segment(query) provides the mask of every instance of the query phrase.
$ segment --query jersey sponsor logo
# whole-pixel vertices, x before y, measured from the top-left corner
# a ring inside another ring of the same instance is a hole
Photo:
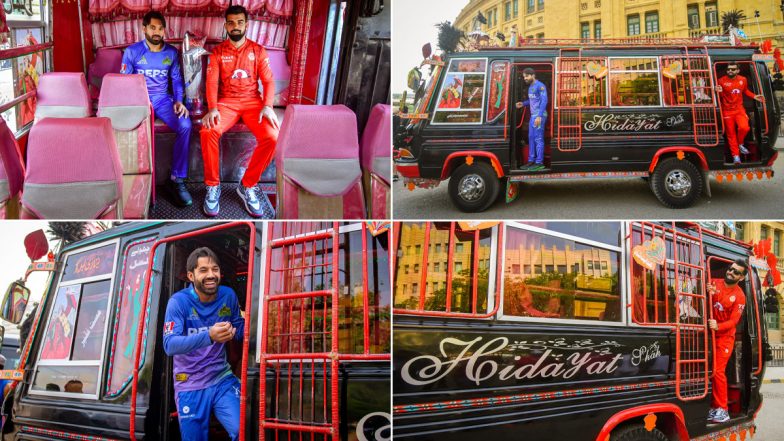
[[[145,58],[143,54],[142,56],[138,62],[136,63],[139,64],[147,64],[146,58]]]
[[[153,78],[158,77],[168,77],[168,70],[154,69],[137,69],[137,73],[149,77]]]
[[[188,414],[190,411],[190,410],[189,406],[183,406],[182,410],[184,414]]]
[[[232,62],[234,61],[234,57],[231,55],[225,55],[221,56],[221,61],[225,63]]]
[[[166,56],[162,62],[163,65],[166,66],[170,66],[172,63],[172,59],[168,56]]]
[[[175,380],[179,382],[183,382],[188,380],[189,375],[185,373],[177,373],[175,376]]]
[[[197,312],[194,307],[191,308],[191,312],[189,318],[189,319],[194,320],[199,320],[199,316]]]
[[[208,332],[209,332],[209,327],[204,326],[206,327],[192,328],[188,328],[187,331],[188,336],[196,335],[201,333]]]
[[[165,322],[163,327],[164,335],[169,335],[173,333],[174,331],[174,323],[175,322],[171,321],[169,322]]]
[[[248,59],[251,61],[255,61],[255,55],[253,51],[250,51],[248,55]]]
[[[229,307],[228,307],[224,304],[218,313],[218,317],[230,317],[231,315],[231,311]]]
[[[236,69],[233,73],[231,78],[234,79],[240,79],[249,78],[249,76],[248,72],[242,69]]]

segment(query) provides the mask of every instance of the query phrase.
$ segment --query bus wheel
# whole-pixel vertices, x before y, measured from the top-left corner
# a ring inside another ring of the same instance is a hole
[[[610,441],[669,441],[668,436],[659,430],[655,428],[649,431],[642,425],[632,425],[617,430],[613,432],[610,438]]]
[[[702,176],[700,172],[694,164],[687,160],[680,160],[676,158],[667,158],[658,165],[652,174],[650,184],[655,195],[661,203],[670,208],[685,208],[691,206],[701,194],[703,185]]]
[[[477,161],[471,165],[464,164],[459,167],[452,173],[449,183],[449,194],[453,202],[461,211],[468,212],[480,212],[486,210],[496,199],[498,195],[500,187],[500,181],[497,177],[495,172],[489,164]]]

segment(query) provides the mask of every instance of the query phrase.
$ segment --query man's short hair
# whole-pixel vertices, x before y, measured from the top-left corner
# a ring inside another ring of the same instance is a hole
[[[186,267],[187,272],[193,272],[196,268],[198,264],[198,259],[203,257],[207,257],[213,261],[220,267],[220,262],[217,256],[210,248],[206,247],[201,247],[192,251],[187,260]]]
[[[535,77],[535,71],[534,69],[529,67],[524,69],[523,72],[524,75],[534,75]]]
[[[226,9],[224,17],[227,19],[229,15],[244,14],[246,22],[248,19],[248,13],[246,8],[240,5],[233,5]]]
[[[739,66],[737,62],[732,62],[732,61],[727,63],[727,68],[731,67],[729,66],[734,66],[739,68]]]
[[[148,26],[151,22],[152,19],[158,19],[161,23],[163,28],[166,28],[166,22],[164,17],[162,13],[158,11],[150,11],[144,15],[142,22],[143,26]]]
[[[734,261],[734,264],[743,268],[744,270],[744,274],[742,275],[747,275],[748,273],[748,265],[744,259],[740,258],[739,258]]]

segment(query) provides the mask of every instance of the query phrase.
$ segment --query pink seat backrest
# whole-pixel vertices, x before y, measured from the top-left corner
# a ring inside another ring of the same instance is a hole
[[[114,130],[126,131],[135,129],[150,116],[150,103],[145,79],[143,75],[137,74],[128,74],[110,73],[104,77],[98,104],[98,116],[103,116],[111,119]]]
[[[291,74],[291,69],[286,57],[286,50],[278,48],[266,48],[267,53],[270,61],[270,65],[275,82],[275,97],[274,106],[286,106],[288,103],[288,92]]]
[[[390,178],[391,140],[391,105],[377,104],[372,110],[361,139],[361,160],[362,168],[366,171],[371,171],[380,177],[389,184]]]
[[[99,48],[96,53],[95,61],[88,67],[88,80],[92,97],[94,99],[98,98],[98,94],[101,88],[103,77],[109,73],[119,73],[121,68],[122,58],[122,52],[120,49],[106,48]]]
[[[23,206],[43,218],[95,218],[101,215],[112,202],[118,202],[122,194],[122,171],[110,119],[99,118],[46,118],[35,124],[29,134],[27,172],[24,185]]]
[[[0,118],[0,202],[3,202],[14,196],[18,195],[22,188],[25,171],[23,159],[14,135],[7,125],[4,119]]]
[[[36,122],[46,117],[65,118],[75,118],[91,116],[91,105],[84,73],[56,72],[44,73],[40,78],[37,90]]]

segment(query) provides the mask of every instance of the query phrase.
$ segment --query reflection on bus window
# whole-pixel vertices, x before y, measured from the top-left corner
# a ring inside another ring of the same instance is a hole
[[[678,57],[662,57],[662,88],[664,105],[676,106],[681,105],[703,104],[708,105],[712,104],[712,90],[707,56],[689,59]]]
[[[568,239],[510,227],[507,231],[505,250],[503,311],[506,316],[612,321],[621,321],[621,310],[619,278],[620,252],[587,245]]]
[[[478,231],[463,231],[455,225],[454,235],[451,231],[453,224],[448,222],[430,223],[429,239],[425,240],[427,223],[407,223],[402,223],[397,259],[395,297],[395,307],[403,309],[420,309],[431,311],[444,311],[466,313],[485,313],[488,307],[489,274],[491,251],[492,229],[483,229]],[[418,244],[426,244],[427,260],[425,261],[424,249]],[[424,290],[424,304],[420,308],[419,301]],[[416,265],[420,265],[421,271],[416,271]],[[474,291],[477,297],[474,302]]]
[[[658,68],[658,62],[656,58],[610,58],[610,78],[611,106],[657,106],[661,104],[659,97]]]

